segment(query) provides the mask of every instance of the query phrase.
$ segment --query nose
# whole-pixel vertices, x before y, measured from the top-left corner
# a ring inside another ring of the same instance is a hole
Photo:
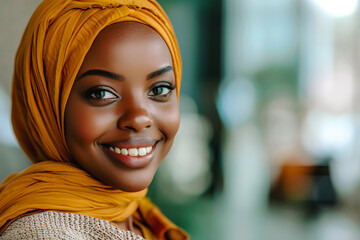
[[[118,120],[118,128],[122,130],[131,130],[136,132],[140,132],[144,129],[149,128],[153,125],[153,120],[150,113],[148,108],[145,104],[140,101],[132,100],[134,101],[127,102],[125,108],[125,110],[121,115]]]

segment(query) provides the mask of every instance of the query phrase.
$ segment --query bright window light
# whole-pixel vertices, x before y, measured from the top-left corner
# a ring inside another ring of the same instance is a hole
[[[357,8],[358,0],[311,0],[324,11],[331,15],[335,16],[336,17],[348,16],[353,14]]]

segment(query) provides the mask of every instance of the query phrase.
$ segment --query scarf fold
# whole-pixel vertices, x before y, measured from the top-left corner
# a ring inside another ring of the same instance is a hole
[[[161,239],[182,240],[189,239],[189,237],[186,233],[167,218],[163,214],[160,209],[153,204],[148,198],[144,198],[140,203],[138,210],[134,213],[134,218],[140,222],[143,221],[150,227],[152,232]]]
[[[187,239],[187,234],[165,217],[156,206],[152,204],[150,200],[145,197],[147,189],[137,192],[125,192],[106,185],[95,179],[85,171],[80,169],[75,164],[45,161],[33,165],[18,174],[9,175],[0,185],[0,234],[14,221],[23,216],[37,212],[50,210],[78,214],[82,214],[112,222],[122,221],[130,216],[134,215],[135,219],[141,223],[146,224],[159,239],[167,239],[166,234],[170,232],[175,232],[181,238],[171,238],[174,239]]]

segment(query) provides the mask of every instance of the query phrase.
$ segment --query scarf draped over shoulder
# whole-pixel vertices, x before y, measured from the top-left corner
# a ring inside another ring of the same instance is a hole
[[[64,130],[64,114],[67,101],[77,74],[85,57],[98,33],[107,26],[121,21],[136,21],[150,26],[161,35],[168,47],[172,56],[177,92],[179,96],[182,69],[179,48],[171,23],[163,10],[155,0],[44,0],[35,11],[26,28],[16,55],[12,92],[12,122],[15,134],[20,145],[34,165],[20,173],[11,175],[0,184],[0,234],[12,222],[22,216],[36,212],[48,210],[68,212],[88,215],[110,221],[122,221],[132,215],[140,222],[146,224],[159,239],[165,239],[165,235],[174,234],[183,239],[187,239],[187,235],[161,214],[160,210],[145,197],[147,189],[139,192],[129,193],[102,184],[76,165],[66,144]]]
[[[134,216],[135,220],[148,228],[153,234],[145,237],[151,240],[151,236],[155,235],[159,239],[164,239],[171,234],[173,239],[187,239],[186,233],[166,218],[156,206],[152,204],[150,200],[145,197],[147,189],[137,192],[125,192],[106,185],[95,179],[85,171],[80,169],[76,165],[69,163],[62,163],[50,161],[44,161],[35,164],[20,173],[10,175],[0,184],[0,234],[14,221],[21,217],[38,212],[50,210],[53,211],[66,212],[85,215],[113,222],[123,221],[130,216]]]

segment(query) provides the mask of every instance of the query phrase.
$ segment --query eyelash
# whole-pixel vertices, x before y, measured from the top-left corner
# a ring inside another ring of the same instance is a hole
[[[85,97],[87,100],[94,101],[105,101],[117,99],[118,97],[114,92],[109,89],[105,88],[101,86],[97,86],[92,88],[91,88],[85,92]],[[106,94],[110,94],[113,96],[111,97],[106,97]],[[98,95],[99,94],[101,95]]]
[[[166,98],[170,96],[175,88],[176,88],[174,84],[167,82],[160,82],[151,87],[151,88],[148,93],[148,97],[149,96],[153,98]],[[160,89],[158,88],[162,89],[161,93],[156,93],[150,94],[156,89]],[[165,89],[169,91],[164,94],[162,93],[164,90]]]

